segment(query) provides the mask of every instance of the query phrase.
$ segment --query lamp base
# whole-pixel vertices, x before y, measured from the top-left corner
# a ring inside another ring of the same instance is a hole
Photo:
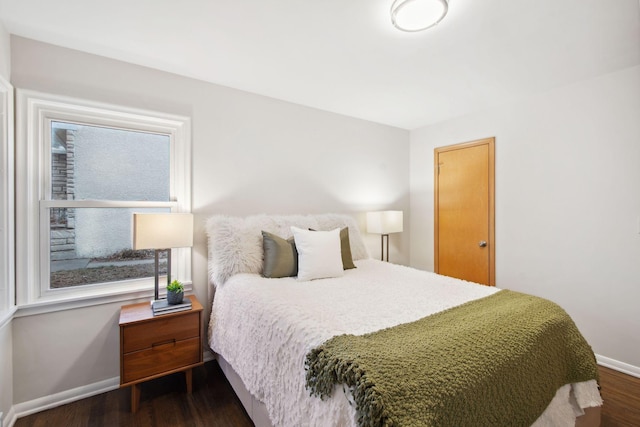
[[[389,259],[389,234],[381,234],[381,261],[385,261],[385,244],[384,246],[385,240],[385,236],[386,238],[386,260],[388,263]]]

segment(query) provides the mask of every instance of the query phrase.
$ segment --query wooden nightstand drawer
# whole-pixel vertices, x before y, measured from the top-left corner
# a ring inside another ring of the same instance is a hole
[[[194,338],[178,341],[171,341],[159,342],[150,348],[143,350],[125,354],[123,358],[123,373],[124,377],[121,382],[126,383],[143,378],[152,376],[190,365],[199,363],[201,359],[200,338],[197,336]]]
[[[131,352],[148,349],[155,345],[173,340],[178,341],[199,336],[200,326],[200,316],[198,312],[193,312],[179,317],[181,318],[177,322],[173,317],[161,318],[157,318],[152,322],[148,322],[129,325],[123,328],[123,347],[122,351],[126,354]]]

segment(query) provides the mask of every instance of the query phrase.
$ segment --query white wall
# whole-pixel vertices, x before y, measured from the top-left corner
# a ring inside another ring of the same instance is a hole
[[[9,34],[6,30],[0,21],[0,75],[8,81],[10,80],[11,63],[10,58],[10,38]]]
[[[0,322],[0,407],[0,411],[6,415],[10,412],[13,402],[13,370],[12,355],[13,351],[12,340],[12,321]],[[0,427],[3,425],[0,422]]]
[[[433,148],[492,136],[496,138],[496,286],[539,295],[557,302],[569,312],[597,354],[640,368],[639,311],[640,287],[640,67],[635,67],[562,88],[513,104],[416,130],[411,133],[411,265],[422,269],[433,270]]]
[[[409,133],[403,130],[337,115],[211,84],[12,36],[12,82],[16,87],[192,117],[193,161],[193,181],[192,200],[196,221],[192,268],[195,293],[202,302],[207,301],[206,246],[203,221],[212,214],[299,213],[337,212],[354,214],[361,224],[365,210],[391,208],[409,211]],[[115,341],[118,304],[14,319],[14,403],[31,401],[42,396],[118,376],[118,345]],[[407,223],[405,232],[392,237],[392,261],[408,264],[409,230]],[[366,236],[373,256],[378,256],[379,236]],[[56,372],[44,372],[44,367],[56,367]]]
[[[13,321],[13,343],[14,365],[13,377],[14,391],[14,405],[39,398],[92,384],[99,381],[119,376],[119,304],[105,304],[84,308],[16,318]]]

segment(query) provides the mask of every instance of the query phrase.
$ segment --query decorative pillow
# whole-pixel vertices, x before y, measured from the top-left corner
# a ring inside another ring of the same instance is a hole
[[[269,232],[262,231],[264,255],[264,261],[262,275],[268,278],[292,277],[298,275],[298,255],[293,237],[286,240]]]
[[[338,277],[344,275],[340,245],[340,229],[337,228],[331,231],[311,231],[302,229],[292,226],[291,229],[293,233],[296,246],[298,253],[298,280],[305,281],[309,280],[333,277]]]
[[[370,258],[368,250],[364,243],[360,233],[358,224],[353,217],[346,215],[329,213],[312,216],[316,219],[317,224],[315,227],[319,230],[331,230],[338,228],[349,227],[349,233],[350,247],[352,254],[352,258],[354,261],[362,259],[366,259]],[[301,226],[297,224],[291,224],[299,227]]]
[[[357,268],[353,262],[349,237],[349,227],[345,227],[340,230],[341,254],[344,270]]]
[[[353,262],[353,258],[351,252],[350,242],[349,237],[349,227],[345,227],[340,230],[340,234],[341,254],[343,266],[344,270],[357,268]],[[317,230],[310,228],[309,231],[317,231]]]
[[[304,229],[312,228],[320,230],[332,230],[336,228],[349,227],[349,239],[353,261],[370,258],[368,251],[360,234],[358,224],[352,216],[341,214],[316,214],[314,215],[257,215],[242,217],[237,217],[222,215],[215,215],[208,218],[206,222],[206,228],[208,248],[208,264],[209,282],[214,286],[224,285],[228,278],[239,273],[262,274],[264,259],[263,239],[261,231],[266,231],[286,239],[292,236],[290,227],[294,226]]]

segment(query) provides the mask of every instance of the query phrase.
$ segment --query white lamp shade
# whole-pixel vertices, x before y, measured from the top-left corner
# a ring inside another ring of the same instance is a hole
[[[367,212],[367,232],[378,234],[386,234],[402,232],[403,230],[403,211],[381,211],[377,212]]]
[[[150,249],[167,249],[193,246],[193,215],[189,213],[157,213],[151,214],[133,213],[133,250]]]

